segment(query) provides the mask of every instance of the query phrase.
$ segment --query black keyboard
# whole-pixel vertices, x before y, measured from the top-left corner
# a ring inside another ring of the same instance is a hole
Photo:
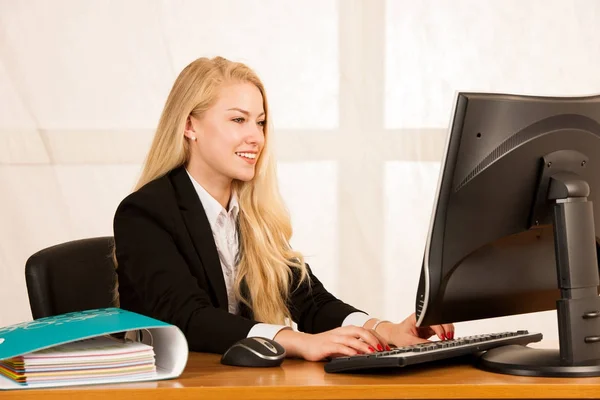
[[[325,364],[325,371],[330,373],[351,372],[379,368],[401,367],[457,357],[476,353],[501,346],[518,344],[525,345],[529,343],[541,341],[542,333],[530,333],[525,330],[513,332],[506,332],[468,336],[449,340],[437,341],[402,347],[392,348],[392,350],[367,354],[363,354],[347,357],[337,357]]]

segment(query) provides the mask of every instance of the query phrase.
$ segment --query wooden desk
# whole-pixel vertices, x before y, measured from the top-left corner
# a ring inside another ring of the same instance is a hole
[[[323,364],[294,360],[286,360],[281,367],[265,369],[248,369],[221,365],[217,355],[190,353],[186,370],[180,378],[167,381],[40,390],[0,392],[0,400],[54,399],[58,400],[103,399],[117,400],[156,399],[232,399],[236,400],[251,399],[384,399],[403,398],[424,399],[539,398],[600,398],[600,378],[530,378],[489,373],[476,369],[464,362],[433,366],[417,369],[401,369],[382,374],[350,375],[324,373]]]

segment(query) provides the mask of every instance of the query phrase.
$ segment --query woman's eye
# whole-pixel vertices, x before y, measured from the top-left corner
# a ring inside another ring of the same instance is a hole
[[[245,120],[244,118],[240,117],[232,119],[233,122],[239,123],[243,123]]]
[[[256,123],[260,126],[265,126],[266,122],[267,121],[262,120],[264,121],[259,121]]]

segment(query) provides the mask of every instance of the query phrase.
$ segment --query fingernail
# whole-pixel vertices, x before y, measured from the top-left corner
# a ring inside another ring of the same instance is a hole
[[[449,338],[447,339],[453,339],[454,333],[455,332],[449,332],[445,335]]]
[[[381,344],[379,344],[378,343],[377,348],[379,351],[383,351],[383,348]]]
[[[386,345],[386,350],[388,351],[392,350],[391,349],[389,345]]]
[[[369,350],[372,352],[375,352],[375,349],[373,347],[369,346]]]
[[[441,335],[441,340],[446,340],[446,336],[443,332]]]

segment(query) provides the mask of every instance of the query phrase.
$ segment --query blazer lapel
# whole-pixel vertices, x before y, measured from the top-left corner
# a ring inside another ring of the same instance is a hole
[[[171,179],[176,192],[181,212],[188,231],[192,239],[193,244],[200,258],[210,284],[213,289],[218,302],[218,307],[227,311],[228,309],[228,299],[220,261],[216,246],[210,225],[203,206],[184,167],[180,167],[173,171]]]

